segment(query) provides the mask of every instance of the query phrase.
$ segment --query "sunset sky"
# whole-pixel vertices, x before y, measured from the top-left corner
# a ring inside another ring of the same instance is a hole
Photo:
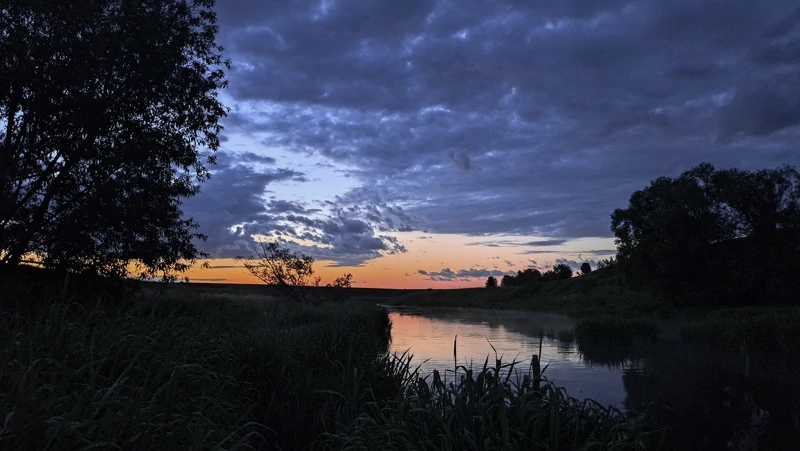
[[[297,251],[313,255],[324,282],[351,271],[357,286],[407,288],[477,286],[487,278],[530,267],[547,268],[560,261],[576,266],[615,254],[609,216],[614,208],[625,207],[630,194],[660,175],[674,176],[705,160],[721,168],[756,169],[800,162],[800,8],[794,1],[651,1],[321,0],[217,0],[220,42],[234,66],[221,99],[231,108],[213,175],[199,195],[184,202],[184,214],[197,220],[209,239],[198,246],[212,256],[209,269],[192,268],[191,281],[256,283],[231,257],[248,254],[254,239],[280,240]]]

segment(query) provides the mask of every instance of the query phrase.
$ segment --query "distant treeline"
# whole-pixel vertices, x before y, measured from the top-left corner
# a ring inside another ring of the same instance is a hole
[[[800,278],[796,277],[797,263],[800,259],[800,173],[792,166],[752,171],[734,169],[718,170],[708,163],[703,163],[675,177],[659,177],[643,189],[632,193],[628,208],[615,210],[611,216],[611,228],[616,238],[617,256],[598,262],[597,269],[614,267],[623,272],[631,284],[684,305],[714,304],[719,305],[767,304],[796,302],[800,287]],[[519,286],[573,277],[573,269],[562,263],[543,273],[532,267],[503,277],[499,286]],[[591,267],[585,263],[580,270],[585,274],[591,271]],[[497,281],[488,280],[486,287],[497,286]]]
[[[559,263],[549,270],[542,273],[538,269],[530,268],[523,270],[519,270],[516,275],[504,275],[499,284],[504,287],[515,286],[522,286],[532,283],[566,279],[573,277],[574,272],[571,267],[563,263]]]

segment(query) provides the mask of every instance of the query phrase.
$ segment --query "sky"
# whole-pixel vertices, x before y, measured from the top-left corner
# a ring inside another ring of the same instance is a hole
[[[276,240],[295,251],[314,256],[324,283],[349,271],[358,287],[417,288],[451,288],[483,285],[485,279],[530,267],[546,269],[557,263],[595,263],[616,253],[609,218],[615,208],[625,208],[631,194],[659,176],[674,176],[704,161],[721,168],[757,169],[800,164],[800,8],[796,1],[708,0],[633,1],[409,0],[217,0],[219,41],[234,66],[220,99],[230,108],[211,180],[203,184],[200,194],[184,201],[184,215],[195,219],[208,239],[197,246],[211,256],[208,269],[193,268],[187,275],[195,282],[258,283],[232,258],[251,255],[255,240]]]

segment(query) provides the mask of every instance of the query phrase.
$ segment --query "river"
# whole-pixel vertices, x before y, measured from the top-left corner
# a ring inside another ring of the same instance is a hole
[[[562,315],[542,313],[514,312],[498,310],[402,307],[389,309],[392,322],[392,351],[401,353],[408,350],[413,354],[413,364],[420,365],[423,373],[428,375],[434,368],[443,371],[454,369],[454,343],[458,365],[482,367],[488,355],[490,365],[494,365],[496,354],[505,363],[514,360],[519,362],[518,369],[527,370],[534,355],[539,355],[541,342],[541,367],[545,367],[544,376],[556,385],[565,388],[572,397],[591,398],[605,405],[623,408],[626,393],[622,381],[623,371],[635,371],[636,367],[633,362],[623,362],[617,365],[601,365],[587,361],[580,352],[576,344],[542,336],[541,331],[571,329],[574,324],[572,320]]]
[[[413,355],[412,366],[420,365],[423,376],[435,369],[444,372],[454,369],[454,341],[458,364],[481,368],[488,355],[490,367],[494,364],[495,352],[505,362],[516,359],[522,369],[527,369],[532,357],[540,353],[546,379],[567,391],[570,396],[581,399],[592,399],[605,406],[612,406],[633,416],[648,411],[662,424],[670,426],[675,432],[675,449],[745,449],[736,444],[760,441],[762,449],[783,449],[791,443],[800,443],[800,382],[797,356],[766,355],[750,357],[747,364],[740,350],[732,349],[714,349],[681,343],[678,339],[662,339],[658,344],[623,348],[588,346],[573,341],[542,337],[542,331],[569,330],[574,324],[573,320],[563,315],[495,310],[421,307],[388,307],[392,325],[391,351],[399,353],[409,352]]]

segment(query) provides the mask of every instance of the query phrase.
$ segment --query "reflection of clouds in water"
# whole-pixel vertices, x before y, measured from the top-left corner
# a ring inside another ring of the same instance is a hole
[[[401,353],[409,349],[413,357],[412,366],[420,365],[423,373],[428,374],[437,368],[440,372],[449,370],[447,376],[452,381],[454,341],[459,365],[482,367],[487,358],[489,367],[495,366],[495,351],[505,364],[517,360],[516,368],[521,376],[528,370],[532,356],[539,354],[540,340],[538,336],[542,330],[559,330],[572,327],[573,322],[563,315],[471,309],[429,308],[389,309],[392,322],[392,350]],[[572,397],[597,399],[600,403],[621,406],[626,397],[619,370],[586,365],[574,345],[567,345],[556,340],[543,338],[541,344],[542,353],[541,362],[542,368],[547,367],[544,373],[545,378],[558,386],[564,387]]]

